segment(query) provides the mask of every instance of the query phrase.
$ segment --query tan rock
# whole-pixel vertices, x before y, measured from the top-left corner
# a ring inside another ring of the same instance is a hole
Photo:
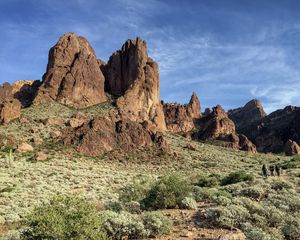
[[[30,152],[34,151],[34,149],[30,144],[26,143],[23,143],[19,145],[17,150],[20,152]]]
[[[54,131],[50,133],[50,137],[53,139],[56,139],[62,136],[62,132],[58,131]]]
[[[46,155],[44,152],[37,152],[34,157],[35,160],[38,161],[44,161],[48,159],[47,153]]]
[[[21,105],[19,101],[15,99],[10,99],[12,100],[4,101],[4,102],[0,104],[0,119],[1,123],[5,124],[15,119],[20,118],[21,114]]]
[[[106,68],[106,79],[105,83],[106,91],[118,97],[116,101],[116,104],[123,116],[133,121],[141,123],[148,120],[154,123],[158,130],[166,130],[165,122],[159,94],[159,72],[157,63],[148,57],[146,42],[138,38],[135,40],[128,40],[122,47],[122,49],[114,53],[110,58]]]
[[[290,140],[288,140],[285,145],[284,149],[286,157],[287,156],[291,156],[295,155],[300,154],[300,148],[298,144],[294,141]]]
[[[47,69],[42,82],[33,104],[47,103],[51,101],[57,101],[68,106],[79,108],[83,108],[103,102],[107,100],[104,90],[104,77],[99,67],[94,50],[86,39],[73,33],[67,33],[61,37],[55,46],[50,49],[49,54],[49,59]]]
[[[71,118],[70,120],[69,118],[68,125],[71,126],[73,128],[77,128],[81,126],[85,123],[86,120],[85,119]]]
[[[59,117],[50,117],[44,120],[43,119],[43,123],[46,125],[55,126],[64,126],[65,124],[65,120]]]
[[[44,142],[43,141],[40,137],[34,136],[36,137],[33,137],[32,141],[34,144],[35,145],[40,145]]]

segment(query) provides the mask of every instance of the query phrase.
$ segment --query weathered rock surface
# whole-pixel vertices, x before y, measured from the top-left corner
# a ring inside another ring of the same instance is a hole
[[[22,107],[28,107],[32,102],[35,95],[40,84],[40,81],[36,80],[21,80],[15,82],[11,85],[8,83],[3,83],[0,87],[0,102],[8,101],[14,99],[14,98],[18,100],[19,100],[22,105]]]
[[[43,152],[37,152],[34,157],[35,160],[38,161],[44,161],[48,159],[48,155]]]
[[[201,118],[197,121],[199,131],[193,135],[193,138],[204,140],[208,140],[210,139],[223,141],[225,142],[224,147],[225,146],[251,152],[256,153],[256,147],[246,136],[237,134],[235,129],[235,125],[233,121],[229,118],[227,114],[221,106],[217,104],[217,106],[213,108],[211,113],[209,113]]]
[[[136,122],[140,122],[149,121],[156,126],[157,130],[165,130],[166,128],[162,106],[160,102],[159,87],[159,72],[157,63],[148,56],[146,42],[138,38],[135,40],[128,40],[119,51],[115,52],[110,58],[105,68],[106,79],[105,86],[106,91],[116,96],[117,97],[116,104],[119,109],[122,116]]]
[[[2,124],[6,124],[15,119],[17,119],[20,117],[21,113],[21,105],[19,101],[15,99],[9,99],[11,100],[6,100],[0,104],[0,121]]]
[[[23,143],[19,145],[17,150],[20,152],[31,152],[35,149],[29,144],[27,143]]]
[[[86,39],[73,33],[67,33],[62,36],[54,47],[51,48],[49,52],[49,57],[46,74],[44,74],[42,83],[34,100],[34,104],[46,103],[53,101],[57,101],[68,106],[79,108],[83,108],[106,101],[106,96],[104,92],[104,77],[99,67],[94,50]]]
[[[192,95],[189,103],[184,105],[168,103],[163,103],[163,108],[167,130],[174,133],[181,132],[187,132],[193,130],[195,127],[195,121],[201,117],[201,108],[200,103],[196,94],[194,92]]]
[[[300,149],[299,145],[295,142],[291,140],[288,140],[285,145],[284,149],[286,157],[287,156],[291,156],[295,155],[300,154]]]
[[[272,152],[277,153],[284,152],[284,147],[286,142],[290,139],[294,140],[298,145],[300,142],[300,124],[299,126],[300,118],[300,108],[298,107],[288,106],[283,109],[278,110],[270,114],[262,119],[258,124],[253,127],[251,132],[248,133],[250,139],[254,142],[258,149],[258,151],[265,152]]]
[[[121,120],[114,122],[110,117],[96,117],[96,118],[86,123],[81,127],[77,129],[73,132],[68,130],[63,137],[63,141],[66,145],[71,143],[77,145],[77,150],[81,153],[91,156],[98,156],[103,154],[106,152],[119,148],[125,151],[131,151],[138,148],[155,146],[164,150],[169,150],[168,145],[161,134],[158,132],[154,133],[145,128],[142,124],[137,123],[130,120]]]
[[[254,99],[245,104],[245,106],[235,109],[229,110],[228,113],[229,118],[234,121],[238,133],[243,133],[241,134],[249,135],[249,131],[263,119],[266,115],[266,114],[260,101],[256,99]]]

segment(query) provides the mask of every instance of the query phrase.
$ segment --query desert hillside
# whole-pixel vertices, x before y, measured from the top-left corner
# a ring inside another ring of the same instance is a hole
[[[300,147],[299,108],[290,106],[267,115],[258,100],[252,100],[243,107],[226,112],[221,105],[202,111],[200,98],[193,92],[188,103],[184,104],[163,102],[160,97],[159,65],[148,54],[146,42],[139,38],[127,40],[121,48],[112,54],[107,63],[97,57],[93,48],[87,39],[74,33],[65,33],[50,50],[46,72],[41,80],[17,81],[13,84],[4,83],[0,89],[0,233],[1,239],[49,240],[82,239],[164,239],[241,240],[245,239],[256,240],[300,240]]]

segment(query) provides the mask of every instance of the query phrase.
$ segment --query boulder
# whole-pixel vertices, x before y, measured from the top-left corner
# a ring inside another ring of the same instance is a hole
[[[26,143],[23,143],[19,145],[17,149],[19,152],[30,152],[34,151],[34,149],[30,144]]]
[[[38,161],[44,161],[48,159],[47,153],[46,155],[44,152],[37,152],[34,157],[35,160]]]
[[[8,123],[13,120],[16,119],[20,118],[21,114],[21,105],[19,101],[15,99],[10,99],[12,100],[6,100],[0,104],[0,120],[2,124],[4,124]]]
[[[285,152],[286,157],[287,156],[291,156],[295,155],[300,154],[300,148],[298,144],[296,142],[289,139],[286,143],[284,148]]]
[[[57,139],[61,137],[62,136],[62,132],[61,132],[57,130],[55,131],[54,131],[50,133],[50,137],[53,139]]]
[[[123,118],[129,119],[133,121],[141,123],[145,121],[150,121],[154,123],[158,130],[166,130],[165,121],[161,103],[160,104],[159,83],[159,72],[157,63],[148,56],[146,42],[138,38],[135,40],[128,40],[119,51],[115,52],[110,58],[105,68],[105,72],[106,76],[105,81],[105,90],[116,97],[116,104]]]
[[[255,153],[257,152],[256,147],[246,136],[241,134],[237,134],[234,122],[229,118],[227,114],[221,106],[217,104],[217,106],[213,108],[211,113],[208,113],[197,121],[199,131],[192,135],[193,139],[208,140],[212,139],[219,140],[224,142],[224,146],[241,150],[248,151]]]
[[[11,86],[9,83],[5,83],[1,85],[0,86],[0,102],[9,101],[7,100],[17,99],[21,103],[22,107],[28,107],[32,103],[33,99],[35,96],[37,91],[40,84],[40,81],[36,80],[22,80],[14,82]]]
[[[194,92],[191,97],[190,102],[187,104],[182,105],[174,103],[163,103],[163,108],[165,119],[167,130],[174,133],[179,133],[177,132],[185,133],[190,131],[194,129],[195,127],[195,121],[201,117],[201,108],[200,103],[196,94]]]
[[[77,128],[81,126],[85,123],[85,121],[87,120],[83,119],[72,118],[68,120],[68,125],[72,127],[73,128]]]
[[[49,117],[43,120],[44,125],[55,126],[60,126],[60,127],[65,125],[65,120],[59,117]]]
[[[34,145],[38,146],[36,145],[41,145],[43,142],[43,140],[39,137],[36,136],[32,138],[32,142],[34,143]]]
[[[99,67],[94,50],[86,39],[73,33],[67,33],[62,36],[54,47],[50,48],[47,70],[43,77],[43,80],[34,100],[34,104],[47,103],[51,101],[57,101],[68,106],[78,108],[83,108],[103,102],[107,100],[104,90],[104,77]]]

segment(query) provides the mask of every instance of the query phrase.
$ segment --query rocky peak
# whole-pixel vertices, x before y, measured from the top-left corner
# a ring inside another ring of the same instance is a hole
[[[200,118],[201,116],[201,105],[199,100],[195,92],[193,92],[191,97],[190,100],[189,104],[191,107],[193,115],[193,118]]]
[[[160,130],[164,130],[166,129],[164,117],[160,101],[159,88],[159,72],[157,63],[148,57],[146,42],[138,38],[135,40],[127,40],[120,50],[116,52],[111,56],[105,69],[106,78],[105,79],[105,87],[107,92],[118,97],[116,101],[116,104],[119,109],[121,114],[124,115],[131,120],[139,122],[149,121],[155,125]]]
[[[36,97],[34,101],[35,104],[46,103],[50,101],[56,101],[69,106],[77,108],[83,108],[106,101],[106,97],[104,91],[104,77],[99,67],[94,50],[86,39],[73,33],[67,33],[62,36],[56,44],[55,46],[50,49],[47,70],[43,77],[43,80]]]
[[[182,104],[172,103],[163,103],[163,107],[165,118],[166,123],[168,131],[175,132],[180,132],[185,133],[190,131],[194,129],[195,127],[195,121],[201,117],[201,108],[200,103],[196,94],[194,93],[193,93],[190,100],[188,104],[180,105]]]
[[[242,107],[235,109],[229,110],[228,113],[229,117],[234,121],[237,127],[237,131],[242,133],[247,134],[244,130],[246,128],[251,124],[259,121],[266,116],[266,114],[260,101],[256,99],[253,99],[247,103]]]

